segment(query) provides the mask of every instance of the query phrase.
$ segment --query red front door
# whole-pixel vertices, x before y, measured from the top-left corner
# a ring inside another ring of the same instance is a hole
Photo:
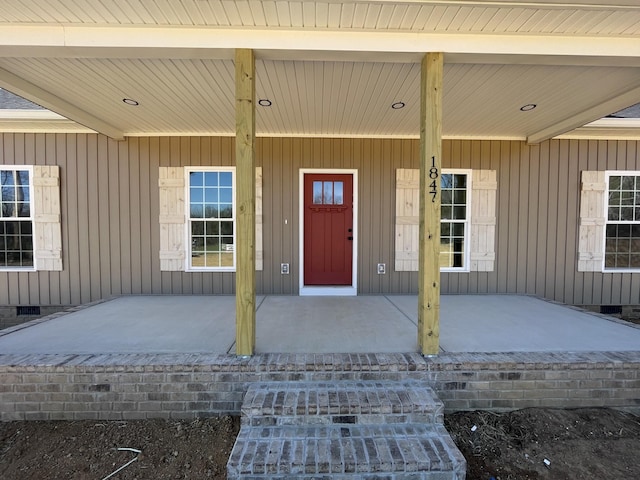
[[[334,285],[338,286],[352,285],[353,233],[353,176],[349,174],[304,174],[304,286],[323,285]]]

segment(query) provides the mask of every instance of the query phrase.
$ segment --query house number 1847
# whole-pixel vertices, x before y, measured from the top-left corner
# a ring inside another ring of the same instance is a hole
[[[429,170],[429,178],[433,181],[429,185],[430,189],[428,194],[432,195],[432,202],[435,202],[436,197],[437,193],[437,181],[439,174],[438,169],[435,165],[435,156],[432,156],[432,164]]]

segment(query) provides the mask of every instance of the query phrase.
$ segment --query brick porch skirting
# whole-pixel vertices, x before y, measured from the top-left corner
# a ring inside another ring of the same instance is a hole
[[[239,415],[244,395],[250,383],[260,381],[404,380],[409,379],[428,381],[445,405],[446,411],[483,409],[501,411],[532,407],[609,407],[640,413],[640,351],[636,352],[448,353],[426,358],[417,353],[397,354],[265,354],[242,358],[232,355],[182,354],[40,355],[0,355],[0,420],[48,420],[177,418],[182,419],[228,414]]]

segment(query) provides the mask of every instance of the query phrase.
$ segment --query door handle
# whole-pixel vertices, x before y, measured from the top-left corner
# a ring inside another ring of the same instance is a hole
[[[352,232],[352,228],[349,228],[348,231],[350,234]]]
[[[350,236],[346,238],[351,241],[354,239],[352,238],[354,237]]]

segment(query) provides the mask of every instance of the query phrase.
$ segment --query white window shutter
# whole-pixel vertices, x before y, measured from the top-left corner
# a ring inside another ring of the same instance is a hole
[[[262,205],[262,167],[256,167],[256,188],[255,207],[256,223],[255,242],[256,264],[256,270],[260,271],[263,270],[263,223],[262,216],[263,212]]]
[[[180,167],[159,167],[159,194],[160,198],[159,211],[160,233],[160,271],[184,271],[186,254],[185,241],[186,236],[185,197],[185,186],[184,169]]]
[[[395,271],[418,271],[419,231],[419,183],[420,173],[419,169],[396,169],[396,221],[395,230],[396,234],[395,243]]]
[[[496,193],[497,189],[496,170],[479,170],[473,172],[472,177],[470,251],[471,260],[470,265],[470,271],[493,271],[495,262]],[[418,271],[419,227],[419,169],[396,169],[396,226],[395,271]]]
[[[189,232],[186,231],[187,225],[185,211],[185,198],[186,192],[185,188],[184,167],[159,167],[160,219],[160,271],[185,271],[186,250],[185,239],[189,237]],[[263,270],[262,180],[262,167],[256,167],[256,270]]]
[[[580,210],[578,254],[578,271],[587,272],[602,272],[604,249],[605,205],[606,180],[604,171],[582,171],[582,178]]]
[[[470,256],[470,271],[493,271],[495,262],[496,203],[497,183],[496,170],[473,170],[471,184],[471,207]]]
[[[35,240],[35,247],[36,269],[46,271],[59,271],[63,270],[62,259],[60,192],[60,166],[33,166],[33,202],[35,230],[34,234]]]

